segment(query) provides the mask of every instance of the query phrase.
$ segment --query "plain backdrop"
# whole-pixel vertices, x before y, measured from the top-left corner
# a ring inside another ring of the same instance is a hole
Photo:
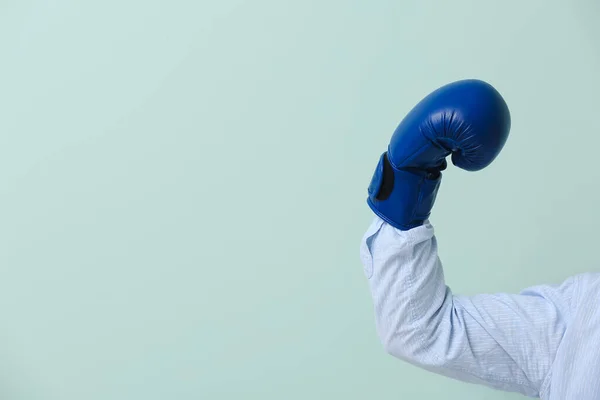
[[[3,400],[446,399],[516,399],[521,398],[426,373],[386,355],[376,337],[371,299],[359,257],[360,239],[373,217],[365,202],[371,175],[396,125],[417,101],[439,86],[465,77],[487,80],[500,91],[511,108],[513,129],[504,151],[490,167],[475,174],[448,168],[431,219],[436,229],[448,284],[457,293],[514,292],[530,285],[559,282],[572,274],[599,269],[598,236],[600,185],[598,178],[600,63],[600,8],[594,0],[321,1],[231,0],[3,0],[0,5],[0,396]]]

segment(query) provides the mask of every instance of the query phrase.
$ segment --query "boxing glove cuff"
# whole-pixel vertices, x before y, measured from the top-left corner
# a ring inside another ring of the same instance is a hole
[[[369,186],[367,203],[374,213],[389,224],[400,230],[409,230],[423,224],[429,217],[434,204],[441,181],[441,170],[445,169],[445,164],[438,170],[433,172],[416,169],[397,169],[389,162],[386,151],[380,159]]]

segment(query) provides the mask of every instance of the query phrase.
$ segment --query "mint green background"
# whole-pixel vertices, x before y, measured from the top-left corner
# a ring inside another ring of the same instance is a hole
[[[568,1],[304,1],[6,0],[0,6],[0,398],[8,400],[321,399],[512,399],[521,398],[431,375],[387,356],[376,339],[371,300],[358,255],[360,240],[372,217],[365,203],[366,189],[377,161],[398,121],[424,95],[449,81],[471,77],[485,79],[501,90],[511,108],[514,128],[504,151],[493,165],[477,174],[448,169],[432,218],[437,230],[448,283],[457,292],[516,291],[528,285],[558,281],[569,275],[597,268],[597,168],[600,52],[597,3],[590,0]]]

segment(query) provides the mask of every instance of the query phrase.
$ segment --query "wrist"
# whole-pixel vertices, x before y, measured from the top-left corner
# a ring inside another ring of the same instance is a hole
[[[407,169],[397,169],[393,167],[387,158],[387,154],[383,153],[369,186],[367,203],[374,213],[389,224],[400,230],[408,230],[421,225],[429,218],[440,186],[443,168],[431,170]]]

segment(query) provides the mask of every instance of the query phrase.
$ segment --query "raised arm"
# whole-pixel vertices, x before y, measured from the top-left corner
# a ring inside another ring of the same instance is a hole
[[[558,286],[545,285],[529,288],[518,294],[484,294],[470,297],[454,295],[446,285],[432,225],[428,223],[407,231],[401,231],[376,218],[364,237],[361,246],[361,257],[370,286],[375,310],[377,332],[382,343],[388,353],[407,362],[433,372],[459,380],[535,397],[539,397],[575,305],[572,300],[577,287],[577,277],[570,278]]]
[[[533,288],[517,296],[500,294],[469,297],[454,296],[445,284],[432,227],[427,222],[431,213],[449,156],[455,166],[468,171],[479,171],[491,164],[499,154],[507,141],[511,124],[509,109],[499,92],[488,83],[477,80],[463,80],[443,86],[422,99],[404,118],[393,133],[387,149],[380,157],[368,189],[367,203],[377,218],[363,242],[362,256],[372,289],[379,334],[384,345],[391,354],[427,369],[466,381],[487,384],[497,388],[535,396],[549,368],[569,315],[567,301],[573,282],[568,282],[557,288],[543,287]]]

